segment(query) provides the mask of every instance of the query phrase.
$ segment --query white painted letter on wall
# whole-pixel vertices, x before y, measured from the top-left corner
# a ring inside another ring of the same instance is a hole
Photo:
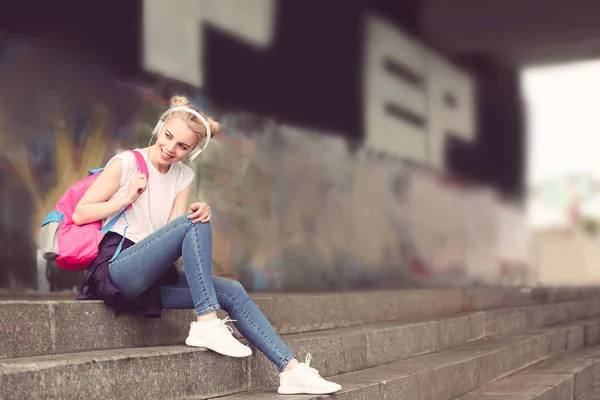
[[[364,76],[364,116],[366,143],[369,148],[425,162],[427,154],[426,144],[426,126],[419,126],[417,118],[426,119],[426,96],[424,84],[425,78],[425,52],[420,44],[412,40],[390,24],[376,17],[367,17],[365,42],[366,46]],[[413,118],[402,118],[389,112],[391,107],[399,108]],[[393,65],[402,66],[403,70],[397,72],[411,79],[403,79],[391,71]]]
[[[275,12],[275,0],[179,0],[172,2],[161,0],[144,0],[143,7],[143,63],[146,70],[201,87],[204,81],[204,25],[208,24],[240,38],[249,44],[263,49],[271,45],[274,34]]]
[[[447,135],[453,135],[468,141],[473,140],[475,135],[474,118],[474,81],[470,76],[381,18],[370,15],[366,25],[364,73],[364,96],[363,103],[366,144],[368,148],[445,169],[445,148]]]

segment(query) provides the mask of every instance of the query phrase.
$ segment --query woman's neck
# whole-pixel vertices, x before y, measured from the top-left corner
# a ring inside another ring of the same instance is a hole
[[[166,174],[169,170],[170,169],[170,165],[164,166],[159,164],[158,159],[158,154],[159,150],[154,144],[153,146],[143,149],[147,152],[149,160],[157,171],[162,174]]]

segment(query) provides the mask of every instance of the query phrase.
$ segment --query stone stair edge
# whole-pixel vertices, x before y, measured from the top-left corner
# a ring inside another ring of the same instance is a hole
[[[551,398],[564,399],[567,393],[572,393],[572,398],[576,400],[581,398],[600,384],[600,344],[593,347],[586,347],[552,357],[508,376],[489,383],[456,399],[457,400],[476,400],[490,394],[507,394],[506,400],[508,395],[531,394],[538,396],[549,396],[557,393],[559,395]],[[532,388],[531,385],[543,382],[539,387]]]
[[[594,387],[580,397],[573,400],[596,400],[600,398],[600,384]]]
[[[595,286],[564,287],[556,286],[534,286],[530,287],[526,286],[475,286],[453,287],[424,287],[416,288],[380,289],[351,290],[337,291],[288,291],[284,292],[274,291],[264,291],[248,292],[252,295],[264,297],[295,296],[304,296],[339,295],[367,294],[384,293],[409,292],[445,291],[454,292],[507,292],[505,291],[539,294],[573,294],[578,295],[588,293],[600,293],[600,285]],[[2,289],[0,289],[0,299],[3,299]],[[75,296],[75,291],[68,294]],[[47,292],[51,296],[53,292]],[[34,302],[39,300],[30,300]]]
[[[112,374],[111,368],[122,374],[126,368],[130,372],[132,366],[143,369],[148,364],[154,365],[161,370],[165,364],[178,371],[183,368],[180,364],[185,363],[188,370],[191,363],[212,367],[203,374],[213,374],[217,371],[233,370],[238,378],[231,378],[228,384],[214,384],[216,394],[223,394],[222,390],[240,391],[248,387],[266,387],[273,383],[271,379],[276,379],[276,374],[260,373],[256,371],[274,371],[273,367],[262,354],[256,352],[248,361],[220,356],[212,352],[180,346],[162,346],[150,348],[121,349],[52,356],[43,356],[0,360],[0,386],[4,383],[6,391],[24,391],[15,394],[16,398],[55,398],[58,394],[49,389],[50,395],[32,395],[27,387],[20,388],[19,382],[35,382],[37,378],[49,382],[70,382],[77,379],[72,375],[75,370],[77,375],[87,373],[95,376],[100,370],[102,375]],[[370,366],[367,351],[371,347],[367,343],[370,336],[377,344],[382,342],[376,332],[360,328],[361,332],[348,334],[341,338],[335,337],[326,338],[322,335],[333,336],[328,332],[317,332],[290,339],[283,337],[301,359],[307,348],[316,347],[317,357],[325,367],[338,368],[354,370]],[[464,343],[480,338],[483,332],[471,332],[470,326],[482,325],[467,322],[464,317],[458,317],[455,326],[463,328]],[[412,337],[424,337],[426,341],[431,341],[435,346],[426,351],[438,351],[438,342],[432,341],[440,338],[441,323],[437,322],[436,328],[427,335],[420,335],[418,330],[412,330]],[[389,326],[383,326],[380,333],[384,339]],[[209,390],[199,385],[195,390],[202,391]],[[416,356],[420,355],[421,348],[415,347]],[[400,331],[395,331],[394,336],[400,337]],[[139,372],[134,369],[133,375],[140,376]],[[250,369],[253,373],[246,375]],[[379,356],[375,353],[371,358]],[[107,382],[109,378],[100,380]],[[117,380],[122,378],[113,377]]]
[[[600,287],[576,289],[567,288],[563,289],[557,288],[527,288],[505,287],[490,287],[488,288],[425,288],[395,290],[336,292],[324,292],[266,293],[258,292],[249,294],[254,299],[262,301],[293,298],[306,299],[314,299],[368,297],[379,297],[384,296],[407,297],[418,295],[433,295],[438,296],[452,294],[459,294],[463,296],[465,310],[478,310],[482,308],[471,308],[475,297],[486,298],[497,296],[503,294],[511,294],[518,293],[524,296],[516,302],[510,295],[503,300],[513,301],[511,305],[548,303],[576,301],[600,297]],[[3,305],[30,304],[38,305],[43,304],[79,304],[84,307],[102,305],[102,301],[96,300],[77,301],[74,294],[73,299],[41,299],[37,300],[5,299],[0,298],[0,309]]]
[[[341,327],[325,330],[285,334],[281,335],[284,341],[298,339],[322,339],[328,337],[333,337],[355,335],[365,335],[397,329],[411,328],[418,325],[458,323],[463,323],[467,320],[479,324],[483,321],[476,321],[477,318],[482,319],[485,312],[481,311],[462,313],[449,316],[409,320],[389,321]],[[0,358],[0,367],[29,362],[49,362],[65,359],[102,355],[103,353],[118,354],[122,352],[143,354],[145,352],[162,351],[166,349],[171,349],[176,352],[187,349],[189,351],[199,350],[206,351],[202,349],[197,349],[184,345],[182,340],[182,344],[176,344],[125,348],[101,349],[86,349],[74,352],[54,354],[38,355],[22,357]],[[481,332],[475,335],[474,340],[483,339],[483,326]],[[246,339],[241,338],[244,343],[248,343]]]
[[[576,348],[584,345],[583,339],[577,342],[569,343],[569,336],[568,331],[573,331],[576,327],[570,326],[555,326],[547,331],[526,337],[502,338],[487,340],[481,340],[453,348],[397,361],[391,364],[405,363],[410,365],[411,360],[417,360],[413,369],[409,368],[404,370],[405,376],[412,376],[427,373],[427,367],[433,365],[435,370],[456,364],[456,360],[440,367],[438,361],[446,359],[450,355],[455,355],[459,359],[457,363],[465,362],[484,355],[492,357],[500,357],[502,353],[508,351],[516,357],[539,357],[532,361],[526,358],[517,362],[516,368],[525,367],[546,357],[546,352],[568,350],[570,344]],[[0,375],[5,377],[16,374],[39,373],[43,374],[49,369],[63,368],[72,369],[74,359],[80,361],[76,365],[94,366],[103,369],[103,365],[110,365],[118,371],[120,367],[114,364],[122,361],[130,369],[132,363],[138,362],[143,359],[145,364],[170,356],[175,358],[187,354],[204,354],[201,364],[213,365],[216,363],[221,365],[216,369],[212,369],[213,373],[224,368],[231,369],[235,362],[246,373],[249,369],[256,370],[238,359],[225,358],[210,352],[199,349],[193,349],[183,346],[168,346],[148,349],[130,349],[120,354],[118,350],[98,352],[94,354],[63,355],[43,362],[48,367],[34,363],[28,368],[19,368],[20,364],[28,360],[15,360],[12,367],[6,366],[7,362],[1,362]],[[514,345],[520,348],[535,348],[534,353],[522,355],[523,352],[514,349]],[[557,340],[565,343],[558,343],[553,350],[546,344]],[[267,387],[271,385],[253,385],[251,381],[246,388],[256,388]],[[578,330],[584,331],[583,319]],[[236,390],[245,391],[244,387],[238,386]],[[504,376],[511,371],[505,371],[499,377]],[[256,363],[253,356],[248,362]],[[371,370],[379,367],[371,367],[362,370]],[[528,365],[522,366],[521,361]],[[143,368],[141,362],[138,367]],[[66,381],[70,380],[67,375]],[[513,354],[510,349],[514,350]]]
[[[80,352],[24,357],[19,357],[0,359],[0,368],[9,365],[15,365],[26,362],[64,362],[60,359],[90,358],[95,362],[100,361],[105,358],[104,353],[113,354],[127,359],[134,355],[138,354],[144,357],[148,357],[147,353],[154,352],[168,354],[194,352],[198,351],[212,353],[204,349],[186,346],[182,344],[155,346],[93,350],[85,350]],[[466,350],[470,351],[470,346],[476,346],[480,342],[489,344],[515,342],[526,340],[532,337],[541,336],[560,330],[583,328],[590,323],[597,324],[600,330],[600,317],[592,317],[549,326],[527,333],[519,333],[511,335],[488,338],[480,337],[473,341],[433,352],[419,355],[414,357],[429,357],[439,353]],[[368,333],[379,330],[383,331],[394,328],[399,328],[422,323],[440,322],[468,317],[475,317],[485,313],[484,310],[470,313],[452,316],[445,318],[438,318],[427,320],[403,321],[385,322],[348,327],[337,328],[325,331],[317,331],[282,335],[282,339],[290,339],[303,338],[317,339],[327,336],[336,336],[340,333],[361,334]],[[600,343],[597,347],[597,353],[581,357],[585,358],[600,357]],[[124,356],[121,352],[127,352]],[[402,359],[397,362],[406,360]]]
[[[524,336],[483,340],[443,351],[403,360],[358,371],[333,376],[328,378],[342,384],[343,388],[341,392],[333,396],[323,395],[309,395],[295,396],[292,400],[306,400],[336,398],[341,397],[345,399],[386,398],[385,394],[393,393],[398,398],[421,398],[428,385],[452,381],[448,376],[455,378],[469,376],[469,374],[452,375],[452,371],[443,370],[454,365],[457,370],[461,369],[461,363],[468,363],[471,359],[478,359],[487,357],[503,359],[504,353],[515,346],[530,347],[529,343],[569,328],[555,325],[549,332],[541,332],[534,336]],[[276,400],[282,398],[276,393],[275,388],[271,388],[223,396],[221,400]],[[488,384],[505,378],[548,359],[553,355],[549,355],[520,366],[516,369],[497,376],[482,385],[451,397],[444,398],[444,400],[457,399],[471,391],[476,390]],[[421,362],[411,371],[401,366],[414,362],[418,358]],[[179,400],[191,400],[205,398],[196,396],[180,396]],[[483,362],[470,366],[475,370],[483,367]],[[456,354],[458,361],[449,359],[445,356]],[[536,346],[540,349],[547,347],[543,343]],[[447,393],[449,390],[440,390],[438,394]],[[427,366],[431,366],[431,370],[427,370]],[[565,336],[565,346],[568,340]],[[356,376],[359,380],[352,380]],[[432,396],[436,398],[442,399],[442,397]],[[440,374],[435,373],[436,369]]]
[[[33,348],[31,344],[18,341],[19,335],[12,334],[8,331],[3,335],[0,329],[0,335],[10,339],[4,343],[4,351],[0,345],[0,359],[13,357],[49,354],[62,354],[93,348],[84,343],[92,339],[81,333],[81,326],[87,324],[89,319],[108,318],[106,326],[102,325],[102,331],[94,339],[95,344],[100,343],[104,335],[111,336],[105,340],[116,342],[125,342],[131,346],[132,341],[139,340],[138,346],[164,344],[163,334],[170,337],[181,336],[191,320],[191,314],[185,315],[191,310],[170,310],[170,318],[164,318],[168,324],[155,319],[138,321],[136,317],[125,317],[125,322],[116,318],[100,303],[101,316],[93,315],[73,314],[71,310],[63,310],[62,315],[58,309],[48,310],[51,320],[46,327],[48,331],[47,335],[38,329],[43,325],[37,324],[39,314],[31,313],[36,316],[36,332],[39,336],[38,348]],[[320,326],[314,320],[308,326],[284,326],[277,330],[282,334],[325,331],[332,329],[384,322],[400,322],[407,323],[456,317],[482,312],[487,321],[494,321],[497,325],[513,334],[516,330],[525,331],[525,326],[512,327],[504,324],[514,316],[519,317],[520,325],[530,323],[524,316],[528,312],[546,318],[546,308],[560,307],[571,312],[562,316],[566,318],[600,317],[600,298],[573,301],[510,306],[504,308],[446,313],[434,313],[421,316],[362,322],[358,321],[347,321],[329,326]],[[574,315],[571,310],[584,310],[580,304],[590,304],[589,315]],[[156,338],[148,343],[147,329],[151,329]],[[105,349],[129,347],[121,345],[107,344]],[[491,322],[485,322],[486,335],[490,335],[489,328]],[[61,321],[59,315],[67,316],[68,320]],[[16,321],[23,322],[22,317],[17,317]],[[75,343],[79,343],[79,347],[71,348]],[[290,324],[284,320],[277,323]],[[156,327],[165,327],[162,331]],[[135,340],[138,335],[144,336]],[[9,321],[5,326],[11,326]],[[121,330],[119,326],[127,328]]]

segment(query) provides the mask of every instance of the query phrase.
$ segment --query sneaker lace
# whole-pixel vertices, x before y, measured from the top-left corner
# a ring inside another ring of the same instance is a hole
[[[226,319],[220,320],[220,329],[224,329],[230,333],[231,334],[233,334],[233,328],[229,327],[231,326],[226,325],[226,323],[231,322],[237,322],[237,320],[234,320],[229,317],[224,318]]]
[[[306,371],[310,373],[312,375],[316,375],[317,377],[322,379],[322,377],[320,375],[318,370],[314,368],[310,367],[310,363],[312,359],[312,357],[310,353],[307,353],[306,357],[305,358]]]

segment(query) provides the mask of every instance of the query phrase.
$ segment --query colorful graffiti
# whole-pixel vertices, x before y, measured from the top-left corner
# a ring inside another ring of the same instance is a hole
[[[40,222],[45,214],[51,210],[60,196],[70,184],[86,175],[88,170],[102,165],[118,148],[133,144],[133,132],[143,110],[152,107],[153,103],[140,101],[140,96],[132,90],[121,87],[113,79],[109,71],[92,64],[88,65],[72,58],[71,54],[50,48],[39,49],[24,41],[6,41],[0,51],[0,148],[0,173],[2,184],[0,189],[2,245],[0,287],[18,288],[39,286],[37,266],[39,260],[36,241]]]
[[[146,145],[149,132],[169,96],[176,93],[189,95],[195,103],[222,122],[224,132],[193,166],[197,176],[192,200],[205,200],[213,206],[214,274],[238,278],[250,291],[305,291],[374,289],[433,284],[438,280],[460,284],[476,280],[499,283],[527,262],[526,250],[507,255],[499,233],[518,229],[522,221],[519,211],[486,194],[484,189],[450,181],[447,176],[370,153],[357,144],[330,133],[284,125],[270,119],[219,109],[200,93],[187,88],[187,93],[172,82],[157,82],[145,85],[115,80],[111,72],[50,50],[42,51],[18,42],[0,49],[0,206],[0,287],[40,289],[40,278],[36,239],[40,221],[70,184],[85,175],[88,169],[101,165],[119,149]],[[80,277],[61,275],[52,279],[67,283],[50,285],[50,289],[76,285]],[[516,278],[521,283],[528,279],[525,272]]]
[[[529,281],[527,237],[519,234],[526,229],[519,210],[501,201],[493,191],[450,179],[447,175],[392,160],[386,160],[360,151],[352,154],[343,139],[265,121],[261,126],[252,125],[254,121],[239,115],[228,115],[224,121],[227,137],[209,150],[198,169],[197,195],[213,204],[215,209],[215,258],[218,264],[256,290],[318,290],[397,287],[404,285],[459,284],[476,281],[483,283],[512,283]]]
[[[396,170],[379,166],[358,154],[350,154],[343,139],[266,122],[257,128],[248,123],[251,118],[230,115],[223,120],[227,137],[209,150],[199,166],[197,194],[214,205],[216,211],[215,224],[215,259],[225,270],[234,271],[256,289],[302,290],[308,288],[316,290],[351,287],[381,287],[384,282],[398,283],[403,271],[403,260],[401,232],[403,216],[402,195],[393,182],[404,179],[403,167],[396,165]]]

